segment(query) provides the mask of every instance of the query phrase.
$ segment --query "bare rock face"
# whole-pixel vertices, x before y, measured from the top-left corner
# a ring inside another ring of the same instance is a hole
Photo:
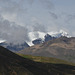
[[[47,41],[55,39],[57,37],[52,37],[51,35],[47,34],[43,37],[45,37],[44,41],[47,42]]]
[[[43,43],[43,41],[40,37],[39,39],[36,39],[31,42],[35,45]]]

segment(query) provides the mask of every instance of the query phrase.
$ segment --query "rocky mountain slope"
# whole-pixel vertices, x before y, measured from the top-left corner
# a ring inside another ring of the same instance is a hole
[[[75,62],[74,58],[75,60],[75,37],[68,38],[66,37],[59,37],[61,38],[57,38],[53,40],[51,40],[47,42],[37,45],[35,45],[33,46],[20,51],[18,52],[24,54],[29,54],[39,56],[53,57],[55,57],[68,60],[74,62]]]

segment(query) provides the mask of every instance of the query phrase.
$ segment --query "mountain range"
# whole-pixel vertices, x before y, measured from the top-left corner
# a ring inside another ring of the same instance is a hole
[[[0,45],[10,50],[11,51],[23,54],[27,54],[39,56],[54,57],[67,60],[73,62],[75,62],[74,57],[75,59],[75,37],[72,37],[68,36],[68,33],[63,31],[58,32],[52,33],[53,32],[45,34],[41,32],[37,32],[35,33],[34,31],[33,35],[37,33],[39,33],[39,37],[35,38],[36,39],[31,38],[31,42],[34,44],[32,46],[28,45],[28,42],[24,42],[20,44],[8,43],[8,42],[3,40],[3,42],[1,39],[0,44]],[[30,36],[32,33],[31,31],[31,33]]]
[[[2,40],[0,41],[0,45],[12,51],[16,52],[24,49],[29,47],[33,45],[41,44],[50,40],[52,40],[60,37],[63,36],[69,37],[67,32],[63,31],[59,31],[61,32],[50,32],[46,33],[40,32],[31,32],[30,31],[29,36],[31,40],[30,42],[26,42],[14,44],[13,42],[9,43],[6,41]],[[34,36],[38,34],[38,37]]]
[[[74,58],[75,60],[75,37],[72,37],[68,38],[64,36],[58,38],[51,40],[50,40],[41,44],[38,44],[30,47],[20,51],[18,52],[22,54],[27,54],[31,55],[40,56],[53,57],[54,57],[67,60],[73,62],[75,62]]]

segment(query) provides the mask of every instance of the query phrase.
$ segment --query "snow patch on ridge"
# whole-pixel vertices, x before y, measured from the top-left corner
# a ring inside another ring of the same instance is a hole
[[[48,32],[48,34],[54,37],[60,38],[58,37],[64,36],[68,37],[68,38],[72,36],[68,36],[70,35],[66,32],[67,31],[61,30],[58,32]]]
[[[27,42],[30,46],[35,45],[31,42],[34,40],[40,38],[43,40],[44,40],[44,35],[45,37],[46,33],[38,31],[34,32],[29,32],[29,35],[28,35],[30,39],[30,42]]]
[[[4,40],[0,39],[0,43],[7,41],[5,40]]]
[[[53,37],[60,38],[58,37],[64,36],[68,37],[68,38],[72,36],[69,36],[67,32],[63,30],[58,31],[60,32],[55,31],[54,33],[54,31],[50,32],[45,32],[47,33],[38,31],[34,32],[29,32],[28,37],[29,35],[30,40],[31,41],[27,42],[30,46],[34,45],[32,42],[33,40],[41,38],[43,42],[45,38],[45,35],[49,34],[50,35]]]

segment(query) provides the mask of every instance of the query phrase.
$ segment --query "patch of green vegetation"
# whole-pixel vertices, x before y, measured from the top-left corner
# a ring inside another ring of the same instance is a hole
[[[19,55],[25,58],[28,58],[34,61],[39,62],[48,63],[61,64],[66,64],[75,66],[75,63],[73,63],[63,60],[51,57],[47,57],[39,56],[34,56],[30,55],[18,54]]]

